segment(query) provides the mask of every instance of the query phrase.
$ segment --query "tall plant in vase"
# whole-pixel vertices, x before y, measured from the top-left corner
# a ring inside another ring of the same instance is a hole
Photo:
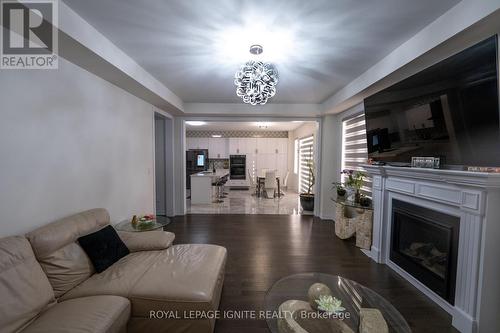
[[[309,158],[305,162],[307,167],[309,176],[307,186],[307,192],[300,193],[300,202],[303,210],[308,211],[314,211],[314,193],[312,193],[312,189],[315,184],[315,177],[314,162],[312,158],[312,148],[310,149]]]

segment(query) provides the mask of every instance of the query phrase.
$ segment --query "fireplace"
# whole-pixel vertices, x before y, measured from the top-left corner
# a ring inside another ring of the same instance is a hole
[[[392,199],[392,228],[390,252],[390,260],[410,274],[448,302],[454,306],[456,278],[460,219],[457,217],[395,199]]]

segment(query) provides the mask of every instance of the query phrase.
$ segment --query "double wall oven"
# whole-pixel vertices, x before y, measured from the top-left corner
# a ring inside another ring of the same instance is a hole
[[[230,179],[235,180],[245,180],[246,178],[246,155],[230,155]]]

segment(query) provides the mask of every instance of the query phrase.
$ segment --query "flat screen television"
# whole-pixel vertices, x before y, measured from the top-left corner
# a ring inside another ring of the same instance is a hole
[[[442,157],[441,164],[447,166],[473,166],[500,167],[500,119],[498,69],[498,55],[497,36],[493,36],[410,77],[364,100],[366,120],[368,155],[371,159],[386,162],[411,163],[411,156],[432,157]]]

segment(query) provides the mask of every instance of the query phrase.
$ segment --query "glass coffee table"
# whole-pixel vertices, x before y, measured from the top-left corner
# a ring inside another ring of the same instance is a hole
[[[322,283],[328,286],[331,290],[332,296],[342,301],[342,305],[345,309],[344,313],[349,312],[349,318],[345,317],[342,321],[355,332],[359,332],[359,328],[360,318],[359,314],[361,308],[375,308],[379,310],[383,316],[386,322],[390,332],[400,333],[410,333],[411,329],[401,314],[386,300],[375,292],[368,288],[361,285],[354,281],[337,276],[319,273],[303,273],[286,277],[276,282],[268,291],[265,298],[266,311],[277,314],[280,306],[285,302],[291,300],[298,300],[308,302],[308,291],[310,286],[316,283]],[[267,316],[267,323],[272,333],[284,333],[278,329],[278,315]]]
[[[132,225],[131,220],[124,220],[113,226],[116,230],[130,232],[140,232],[157,230],[161,229],[167,225],[171,222],[169,218],[164,216],[157,216],[151,223],[143,224]]]

